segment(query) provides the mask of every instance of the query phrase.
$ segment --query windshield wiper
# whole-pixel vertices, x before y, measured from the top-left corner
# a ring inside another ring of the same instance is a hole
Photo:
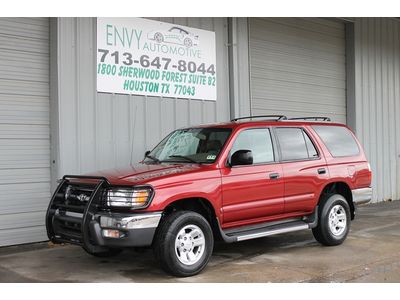
[[[184,160],[194,163],[199,164],[201,163],[187,156],[179,155],[172,155],[168,157],[171,158],[181,158],[186,159]]]
[[[146,155],[145,157],[150,159],[154,161],[154,162],[161,163],[161,161],[157,158],[151,155]]]

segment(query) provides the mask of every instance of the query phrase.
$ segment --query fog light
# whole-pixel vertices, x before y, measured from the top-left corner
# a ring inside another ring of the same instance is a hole
[[[104,237],[109,238],[118,238],[122,237],[123,234],[118,230],[108,229],[103,229],[102,232]]]

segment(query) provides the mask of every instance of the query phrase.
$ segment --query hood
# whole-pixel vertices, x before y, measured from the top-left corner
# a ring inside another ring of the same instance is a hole
[[[138,163],[125,168],[103,170],[91,173],[85,175],[92,176],[101,176],[107,178],[111,184],[136,184],[149,181],[149,180],[169,176],[175,174],[187,172],[197,170],[201,168],[201,166],[196,164],[152,164]]]

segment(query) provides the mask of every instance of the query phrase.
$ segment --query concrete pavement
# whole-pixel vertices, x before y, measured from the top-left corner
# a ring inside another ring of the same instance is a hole
[[[344,244],[334,247],[323,247],[314,240],[311,231],[295,232],[232,244],[216,243],[210,263],[202,273],[196,276],[187,278],[174,278],[164,273],[158,266],[153,257],[151,249],[139,251],[129,250],[114,258],[98,258],[92,257],[76,246],[69,245],[49,247],[48,243],[0,248],[0,282],[400,282],[400,201],[389,202],[364,206],[359,209],[348,237]]]

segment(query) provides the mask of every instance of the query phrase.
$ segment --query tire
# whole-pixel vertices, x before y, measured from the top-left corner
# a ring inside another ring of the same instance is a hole
[[[312,230],[314,236],[317,241],[326,246],[335,246],[343,243],[347,236],[350,229],[351,216],[349,204],[343,196],[338,194],[328,194],[320,201],[318,215],[319,219],[317,227]]]
[[[191,39],[189,38],[185,38],[184,41],[184,45],[189,48],[190,47],[192,47],[193,43]]]
[[[164,41],[164,37],[162,33],[158,32],[157,31],[154,35],[154,40],[159,43],[162,43]]]
[[[166,272],[179,277],[186,277],[196,275],[204,269],[208,262],[212,253],[214,241],[212,230],[207,220],[200,214],[190,211],[176,211],[167,216],[162,222],[157,231],[153,246],[154,253],[161,266]]]
[[[82,247],[85,251],[86,252],[91,255],[97,257],[105,258],[108,257],[113,257],[119,255],[122,251],[122,249],[114,248],[110,248],[103,250],[105,251],[97,252],[93,252],[89,250],[84,247]]]

